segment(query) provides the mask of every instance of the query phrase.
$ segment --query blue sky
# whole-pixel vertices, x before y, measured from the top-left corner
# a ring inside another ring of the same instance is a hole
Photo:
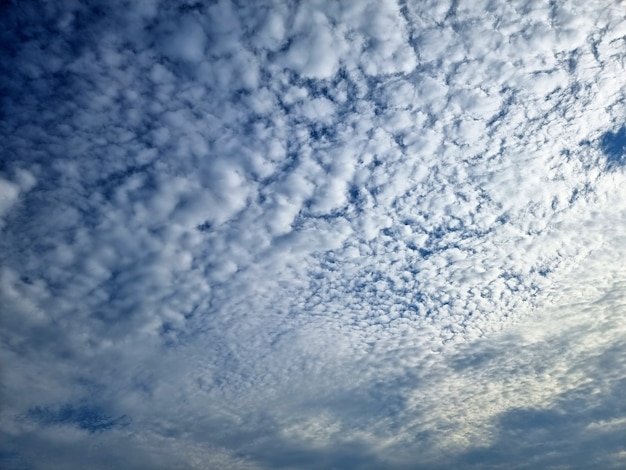
[[[449,469],[624,468],[626,464],[626,242],[626,7],[617,1],[255,1],[66,1],[11,1],[0,7],[0,365],[0,467],[8,469]]]

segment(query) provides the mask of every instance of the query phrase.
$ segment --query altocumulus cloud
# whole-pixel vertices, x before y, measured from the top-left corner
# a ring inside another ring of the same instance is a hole
[[[0,467],[10,469],[139,469],[622,468],[626,463],[626,329],[626,268],[625,102],[626,8],[615,1],[410,1],[202,2],[198,1],[6,1],[0,11],[0,130],[2,138],[0,169],[0,269],[2,389]]]

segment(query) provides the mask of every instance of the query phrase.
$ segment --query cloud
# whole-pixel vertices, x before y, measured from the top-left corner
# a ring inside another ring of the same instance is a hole
[[[11,179],[5,178],[0,175],[0,230],[4,225],[3,218],[19,201],[21,197],[35,186],[36,180],[32,174],[26,170],[20,169],[15,171],[14,178]]]
[[[274,468],[378,468],[619,467],[623,459],[623,350],[623,184],[623,38],[626,22],[619,6],[572,1],[546,6],[530,2],[302,2],[241,4],[223,0],[214,3],[96,2],[8,5],[0,23],[0,124],[4,156],[0,171],[0,296],[3,305],[0,350],[3,372],[0,466],[8,468]]]

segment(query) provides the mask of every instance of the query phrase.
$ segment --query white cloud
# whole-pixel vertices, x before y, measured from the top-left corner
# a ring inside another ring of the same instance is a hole
[[[204,55],[206,35],[199,23],[190,18],[187,18],[174,26],[174,30],[163,36],[163,48],[168,57],[174,60],[181,60],[196,63],[202,60]]]
[[[19,186],[3,178],[4,179],[0,179],[0,216],[1,216],[8,212],[15,203],[16,203],[19,196]]]

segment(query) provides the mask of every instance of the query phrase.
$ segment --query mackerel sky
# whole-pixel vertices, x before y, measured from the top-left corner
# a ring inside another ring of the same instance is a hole
[[[626,3],[613,0],[206,0],[12,0],[0,4],[0,468],[8,470],[337,469],[624,469],[626,464]]]

